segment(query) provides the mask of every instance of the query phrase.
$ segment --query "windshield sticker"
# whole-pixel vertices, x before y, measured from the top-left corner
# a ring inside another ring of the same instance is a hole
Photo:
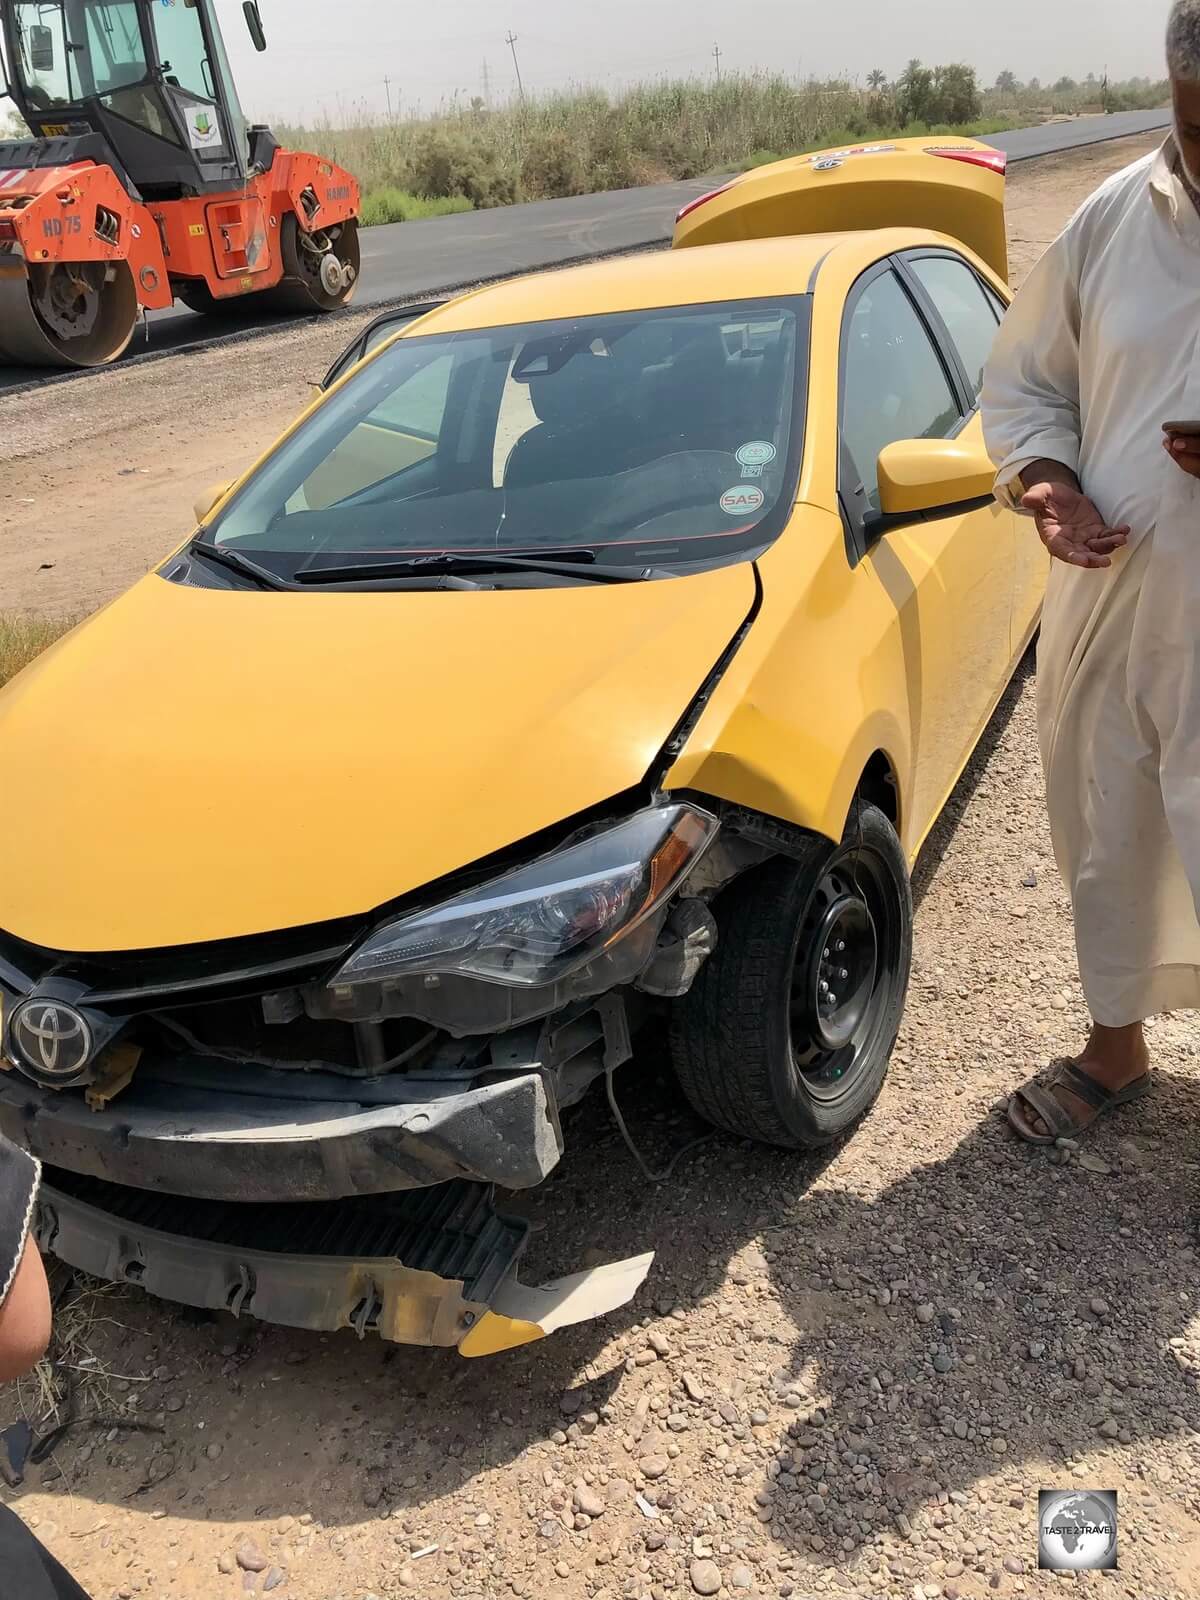
[[[763,506],[765,498],[763,491],[754,485],[740,484],[724,492],[720,500],[720,508],[726,515],[736,517],[756,513]]]
[[[220,128],[212,108],[206,107],[189,107],[187,114],[187,121],[190,142],[193,148],[202,149],[221,145],[222,140]]]
[[[761,469],[770,464],[775,458],[777,453],[774,445],[768,441],[759,441],[746,442],[737,450],[735,459],[743,469]]]

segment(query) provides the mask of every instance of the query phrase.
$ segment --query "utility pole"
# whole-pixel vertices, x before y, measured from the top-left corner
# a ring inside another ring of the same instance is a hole
[[[524,103],[525,97],[517,53],[515,48],[518,37],[510,29],[506,36],[505,41],[511,49],[515,69],[520,100]]]
[[[722,52],[719,43],[715,43],[712,52],[716,65],[716,80],[719,85],[721,81],[721,60]]]
[[[490,105],[490,70],[486,55],[482,61],[481,84],[482,95],[485,105]]]
[[[388,120],[392,121],[392,104],[390,92],[390,77],[385,75],[383,80],[384,84],[387,103],[387,110]]]

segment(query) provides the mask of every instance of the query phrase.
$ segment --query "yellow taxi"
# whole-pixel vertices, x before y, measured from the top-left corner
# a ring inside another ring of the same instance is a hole
[[[47,1162],[40,1238],[74,1264],[195,1304],[485,1353],[621,1304],[647,1273],[646,1258],[531,1290],[515,1277],[524,1228],[493,1208],[492,1191],[536,1186],[562,1157],[569,1108],[605,1092],[617,1107],[641,1024],[666,1016],[675,1074],[695,1109],[720,1129],[800,1151],[847,1132],[879,1094],[905,1003],[913,938],[909,870],[1035,630],[1046,573],[1036,540],[994,498],[977,408],[982,369],[1006,302],[1002,158],[982,145],[924,140],[830,152],[745,175],[682,214],[672,249],[499,284],[379,327],[352,346],[328,390],[242,479],[207,498],[195,533],[155,571],[45,654],[0,695],[0,995],[4,1014],[0,1126]]]

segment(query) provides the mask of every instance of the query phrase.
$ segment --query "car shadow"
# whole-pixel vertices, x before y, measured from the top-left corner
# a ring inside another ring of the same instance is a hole
[[[1149,1450],[1155,1440],[1200,1429],[1195,1377],[1184,1351],[1200,1281],[1197,1264],[1195,1128],[1200,1089],[1195,1079],[1162,1070],[1151,1100],[1097,1128],[1081,1159],[1018,1143],[998,1113],[978,1124],[947,1157],[915,1167],[869,1202],[850,1192],[824,1193],[769,1235],[777,1244],[776,1285],[798,1314],[806,1294],[825,1294],[826,1312],[799,1328],[790,1363],[796,1418],[781,1430],[768,1478],[773,1533],[802,1552],[809,1565],[854,1574],[873,1539],[885,1530],[909,1537],[954,1524],[954,1494],[999,1476],[1035,1511],[1039,1471],[1064,1487],[1074,1464],[1120,1443]],[[996,1559],[967,1553],[966,1566],[991,1572]],[[825,1292],[837,1282],[847,1285],[834,1305]]]
[[[735,1361],[690,1411],[689,1427],[728,1427],[758,1447],[744,1493],[800,1563],[852,1573],[881,1532],[944,1514],[936,1499],[1028,1462],[1062,1467],[1105,1444],[1096,1425],[1110,1416],[1138,1442],[1200,1423],[1191,1377],[1173,1360],[1168,1342],[1186,1331],[1199,1278],[1189,1235],[1197,1084],[1163,1072],[1155,1097],[1130,1120],[1114,1119],[1093,1144],[1108,1174],[1015,1143],[998,1115],[974,1126],[958,1146],[866,1199],[844,1186],[816,1185],[835,1152],[800,1157],[715,1136],[683,1156],[669,1184],[647,1182],[597,1095],[573,1113],[572,1153],[545,1187],[513,1201],[535,1226],[525,1275],[532,1281],[593,1258],[613,1259],[654,1248],[657,1262],[640,1297],[620,1313],[487,1360],[219,1320],[201,1324],[134,1291],[97,1347],[102,1362],[125,1373],[166,1372],[139,1393],[138,1412],[162,1418],[165,1438],[120,1438],[79,1459],[86,1434],[55,1452],[51,1488],[83,1499],[204,1521],[263,1522],[313,1511],[326,1528],[412,1513],[474,1481],[481,1509],[489,1504],[488,1474],[549,1440],[567,1448],[558,1471],[572,1477],[587,1458],[570,1450],[570,1439],[603,1426],[618,1430],[633,1460],[670,1447],[671,1435],[632,1423],[627,1374],[644,1341],[634,1326],[649,1317],[674,1347],[664,1378],[707,1367],[709,1351],[687,1338],[694,1309],[717,1310],[721,1342],[766,1344],[740,1394]],[[665,1163],[699,1133],[665,1073],[644,1058],[632,1067],[621,1105],[650,1165]],[[1115,1355],[1113,1313],[1130,1313],[1139,1330],[1138,1348]],[[1119,1254],[1108,1248],[1117,1200],[1128,1235]],[[1128,1155],[1134,1126],[1142,1155]]]

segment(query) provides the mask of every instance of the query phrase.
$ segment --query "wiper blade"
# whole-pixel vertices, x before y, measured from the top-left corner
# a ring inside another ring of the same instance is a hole
[[[651,569],[596,565],[594,550],[563,552],[559,559],[487,553],[447,553],[424,555],[390,561],[304,568],[295,574],[296,582],[302,584],[336,584],[444,573],[466,573],[477,574],[526,571],[598,582],[639,582]]]
[[[189,553],[206,559],[249,578],[261,588],[271,590],[280,590],[292,587],[288,583],[240,552],[229,547],[214,544],[195,537],[189,547]]]

